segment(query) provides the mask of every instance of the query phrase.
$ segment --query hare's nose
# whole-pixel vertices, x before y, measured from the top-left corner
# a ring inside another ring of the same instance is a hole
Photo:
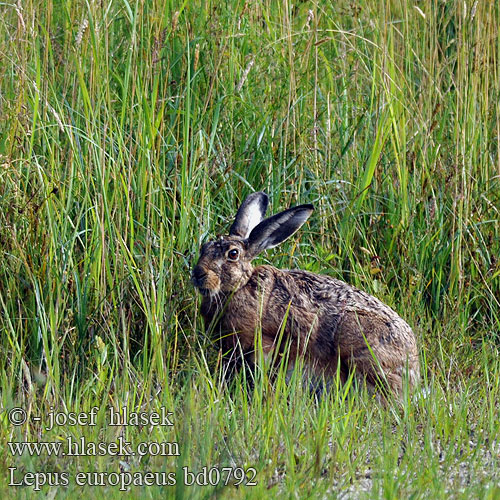
[[[199,266],[197,266],[193,269],[192,274],[192,278],[195,285],[200,283],[206,276],[207,274],[204,269]]]

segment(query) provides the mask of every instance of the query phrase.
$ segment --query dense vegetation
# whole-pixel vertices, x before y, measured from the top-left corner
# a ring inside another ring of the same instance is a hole
[[[498,2],[424,0],[416,2],[371,0],[350,2],[267,0],[229,2],[152,0],[12,0],[1,4],[0,75],[0,280],[1,490],[2,497],[33,497],[33,487],[8,487],[9,467],[17,467],[16,479],[28,472],[70,472],[69,486],[44,486],[39,494],[51,498],[141,496],[155,498],[262,498],[267,495],[300,498],[497,498],[500,494],[499,384],[500,280],[500,15]],[[226,231],[241,200],[253,190],[266,190],[274,212],[297,203],[313,202],[317,210],[299,234],[259,259],[283,267],[298,267],[336,276],[388,302],[418,332],[424,387],[402,405],[381,406],[361,389],[340,388],[318,402],[295,380],[269,383],[265,367],[256,371],[253,388],[242,382],[228,391],[219,378],[217,353],[205,336],[190,275],[201,240]],[[257,486],[153,486],[120,491],[118,486],[82,487],[73,478],[80,471],[134,472],[179,471],[184,467],[255,467]],[[82,457],[12,456],[7,441],[62,441],[72,436],[90,441],[115,441],[121,435],[131,442],[179,442],[181,456]],[[154,425],[122,428],[106,426],[106,407],[152,412],[163,406],[173,413],[174,428]],[[89,412],[94,405],[100,407],[97,426],[61,426],[41,432],[51,406],[59,411]],[[17,427],[9,423],[6,410],[19,406],[28,411],[28,423]]]

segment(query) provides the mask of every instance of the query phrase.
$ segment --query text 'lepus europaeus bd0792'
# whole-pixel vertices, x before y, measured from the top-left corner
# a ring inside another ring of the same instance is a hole
[[[220,336],[223,348],[234,356],[240,353],[251,362],[254,354],[257,334],[265,357],[286,345],[290,348],[287,358],[291,367],[299,356],[303,358],[306,369],[316,379],[324,379],[326,384],[339,374],[344,381],[351,370],[364,379],[369,387],[382,386],[401,394],[406,379],[410,389],[419,381],[419,361],[415,337],[411,328],[396,312],[373,296],[332,277],[299,270],[278,269],[270,265],[252,266],[252,260],[261,252],[282,242],[296,232],[313,212],[313,206],[308,204],[294,207],[263,220],[268,204],[268,196],[261,191],[248,196],[239,209],[228,235],[206,243],[201,248],[199,260],[192,272],[192,282],[203,296],[201,311],[206,326],[213,325]]]

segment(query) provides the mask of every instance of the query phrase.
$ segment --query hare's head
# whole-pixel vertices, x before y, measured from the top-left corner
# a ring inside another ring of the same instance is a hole
[[[192,272],[192,282],[202,294],[207,296],[214,295],[220,292],[233,292],[244,286],[252,274],[253,268],[251,261],[263,250],[274,247],[296,232],[304,223],[313,211],[313,205],[302,205],[288,209],[269,218],[263,220],[268,204],[268,196],[261,191],[248,196],[240,207],[228,235],[202,245],[198,262]]]

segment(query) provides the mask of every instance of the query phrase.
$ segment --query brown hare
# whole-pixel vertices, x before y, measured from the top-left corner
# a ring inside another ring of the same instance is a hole
[[[411,328],[396,312],[376,298],[352,286],[334,278],[301,270],[286,270],[267,265],[253,267],[252,260],[260,253],[279,244],[295,233],[305,222],[314,210],[310,203],[294,207],[263,220],[268,204],[268,196],[261,191],[248,196],[239,209],[228,235],[206,243],[201,247],[199,260],[192,272],[192,282],[203,296],[201,311],[207,328],[211,325],[219,333],[224,351],[230,351],[233,359],[241,360],[240,353],[252,363],[256,342],[256,335],[261,335],[260,343],[265,359],[276,350],[288,345],[288,363],[291,368],[299,355],[303,360],[306,372],[316,380],[322,379],[328,387],[339,372],[342,380],[346,380],[351,370],[365,382],[370,390],[377,386],[390,389],[398,395],[402,392],[406,379],[410,389],[418,382],[420,375],[418,355],[415,336]]]

